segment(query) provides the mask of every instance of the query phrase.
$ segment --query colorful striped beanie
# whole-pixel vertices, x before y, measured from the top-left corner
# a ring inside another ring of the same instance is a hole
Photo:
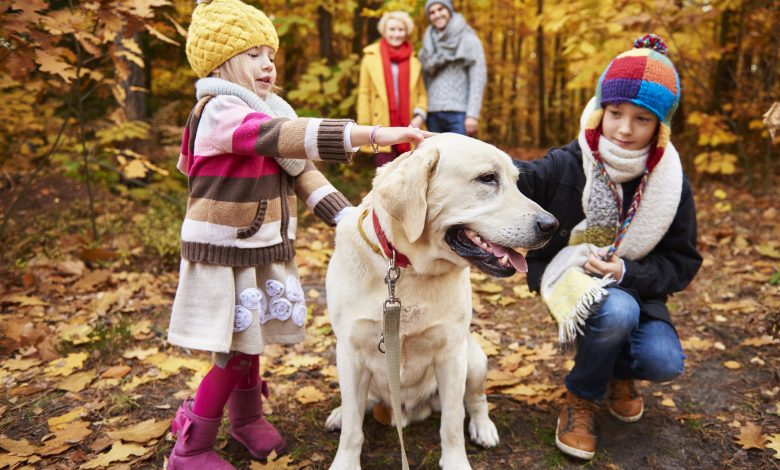
[[[680,101],[680,78],[674,66],[667,56],[668,48],[661,38],[650,33],[635,40],[632,49],[616,56],[606,68],[600,77],[596,89],[596,101],[601,106],[589,116],[586,125],[586,138],[592,149],[598,149],[598,140],[604,107],[609,104],[627,102],[646,108],[660,120],[658,138],[650,154],[647,165],[650,172],[663,155],[671,134],[670,123]]]

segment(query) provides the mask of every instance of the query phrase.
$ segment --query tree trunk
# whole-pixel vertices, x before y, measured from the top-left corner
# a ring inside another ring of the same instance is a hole
[[[125,115],[127,120],[140,120],[145,121],[148,117],[146,102],[147,89],[146,84],[146,73],[144,69],[132,61],[128,61],[129,73],[127,79],[122,81],[122,86],[126,94],[125,107]],[[132,38],[139,47],[142,47],[141,35],[138,31],[132,34]],[[119,35],[117,40],[121,41],[123,35]],[[144,56],[145,65],[149,63]],[[117,43],[122,47],[120,42]]]
[[[537,55],[537,94],[538,116],[538,146],[545,147],[548,145],[545,125],[546,118],[545,97],[545,85],[544,70],[545,66],[544,57],[544,40],[541,22],[537,29],[536,53]],[[542,15],[543,5],[543,0],[538,0],[538,6],[537,11],[538,15]]]
[[[331,66],[335,64],[336,60],[333,48],[333,17],[330,11],[321,5],[317,9],[318,14],[317,25],[319,32],[320,52],[320,56],[327,60],[327,64]]]
[[[718,62],[712,82],[712,92],[710,96],[709,108],[711,112],[719,111],[724,103],[728,103],[732,102],[734,91],[736,87],[736,74],[737,56],[735,50],[731,50],[723,53]],[[720,22],[720,28],[718,42],[719,47],[723,48],[730,44],[735,44],[735,39],[732,34],[732,24],[734,20],[734,12],[727,9],[722,12]]]

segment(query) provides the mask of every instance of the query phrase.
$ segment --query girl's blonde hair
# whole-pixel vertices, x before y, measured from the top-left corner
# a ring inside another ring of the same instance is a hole
[[[386,12],[382,15],[377,28],[380,35],[384,36],[387,22],[392,19],[397,20],[404,24],[407,34],[407,38],[411,37],[412,32],[414,28],[414,24],[412,18],[406,11],[398,10]]]
[[[214,70],[210,75],[238,84],[252,91],[259,96],[253,70],[246,51],[229,59]],[[278,94],[281,93],[282,89],[274,84],[271,92]]]

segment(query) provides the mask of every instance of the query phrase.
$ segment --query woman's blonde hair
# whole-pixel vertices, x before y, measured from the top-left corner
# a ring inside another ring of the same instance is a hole
[[[259,96],[253,70],[248,55],[244,52],[236,55],[222,64],[213,71],[210,75],[238,84],[252,91]],[[274,83],[272,92],[278,94],[283,90]]]
[[[397,20],[404,24],[407,34],[407,39],[410,37],[414,28],[414,24],[412,18],[406,11],[398,10],[384,13],[379,21],[377,29],[380,35],[384,36],[387,22],[392,19]]]

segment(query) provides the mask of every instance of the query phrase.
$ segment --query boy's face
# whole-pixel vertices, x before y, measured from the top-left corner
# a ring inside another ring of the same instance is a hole
[[[617,104],[608,104],[605,108],[602,123],[602,134],[611,142],[627,150],[639,150],[649,145],[655,135],[659,122],[656,116],[651,111],[631,103],[625,102]]]
[[[439,3],[435,3],[430,6],[428,12],[429,20],[431,24],[436,30],[441,31],[446,27],[451,17],[450,11],[443,5]]]
[[[253,75],[256,93],[264,100],[273,90],[277,74],[275,63],[275,51],[269,46],[253,47],[243,54],[247,54]]]

